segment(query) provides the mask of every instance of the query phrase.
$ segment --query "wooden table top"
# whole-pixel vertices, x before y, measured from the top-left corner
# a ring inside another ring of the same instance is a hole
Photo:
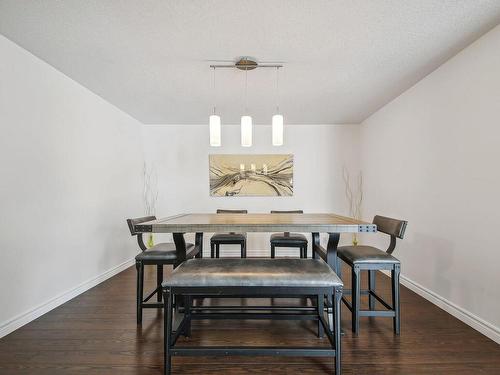
[[[376,225],[335,214],[317,214],[311,213],[305,214],[207,214],[190,213],[173,216],[143,223],[136,226],[136,230],[143,232],[169,233],[220,232],[281,232],[285,231],[333,233],[339,233],[376,232]]]

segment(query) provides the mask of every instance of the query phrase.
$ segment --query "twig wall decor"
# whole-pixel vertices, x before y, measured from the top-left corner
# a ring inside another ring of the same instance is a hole
[[[153,165],[149,169],[145,162],[144,164],[143,169],[143,178],[144,182],[143,199],[144,207],[146,216],[156,216],[156,205],[158,197],[158,180],[155,168]],[[153,234],[149,233],[147,240],[147,247],[150,248],[154,245]]]
[[[144,185],[143,196],[143,200],[146,216],[156,215],[156,205],[158,197],[158,180],[156,172],[154,166],[148,167],[144,162],[143,173]]]
[[[349,212],[349,216],[356,219],[361,220],[361,210],[363,198],[363,183],[362,172],[360,171],[355,181],[356,186],[354,192],[351,183],[351,179],[349,171],[347,167],[343,165],[343,178],[345,186],[345,193],[348,204]],[[357,245],[358,241],[357,234],[353,234],[352,241],[353,245]]]

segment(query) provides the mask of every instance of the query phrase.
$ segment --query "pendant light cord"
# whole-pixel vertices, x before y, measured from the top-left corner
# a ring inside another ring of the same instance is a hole
[[[215,67],[213,67],[213,86],[212,84],[213,92],[213,115],[217,114],[216,113],[216,98],[215,100],[216,93],[216,89],[215,72]]]
[[[248,81],[247,77],[248,73],[248,69],[245,69],[245,99],[244,97],[245,105],[245,116],[248,112],[247,101],[247,89]]]
[[[276,106],[277,114],[279,114],[279,67],[276,67],[276,94],[275,92],[276,98]]]

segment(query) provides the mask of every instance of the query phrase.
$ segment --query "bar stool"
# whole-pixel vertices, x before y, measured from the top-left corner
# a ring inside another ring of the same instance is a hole
[[[240,245],[241,249],[241,258],[246,258],[246,233],[237,233],[232,232],[228,233],[217,233],[212,236],[210,240],[211,250],[211,258],[219,258],[220,254],[220,245],[235,244]],[[247,210],[229,210],[217,209],[217,214],[248,214]]]
[[[404,233],[408,222],[376,215],[373,220],[373,224],[377,224],[377,231],[390,235],[391,242],[388,248],[385,252],[377,248],[369,246],[347,246],[339,247],[337,253],[338,259],[343,261],[351,267],[352,277],[352,291],[344,291],[344,294],[352,293],[352,305],[343,296],[342,300],[352,313],[352,331],[357,335],[359,331],[359,318],[363,316],[377,316],[392,317],[394,333],[400,335],[400,287],[399,283],[400,273],[400,261],[392,255],[396,245],[396,238],[403,239]],[[392,307],[375,293],[375,278],[377,270],[391,270],[392,297]],[[367,269],[369,277],[368,290],[361,290],[360,286],[361,276],[360,272]],[[360,298],[361,294],[369,296],[369,310],[360,310]],[[376,300],[388,310],[375,310],[375,302]],[[342,269],[340,263],[338,269]]]
[[[300,249],[300,258],[307,258],[307,251],[308,239],[302,234],[285,232],[283,233],[278,233],[272,234],[270,238],[271,252],[271,258],[275,258],[275,251],[276,247],[291,247]],[[303,210],[277,211],[272,210],[270,214],[303,214]]]
[[[136,231],[136,225],[156,219],[155,215],[131,219],[127,219],[127,223],[132,236],[136,236],[141,253],[136,256],[137,282],[136,304],[137,310],[137,324],[142,324],[142,308],[163,308],[161,286],[163,279],[163,265],[171,265],[175,268],[184,261],[178,258],[175,243],[159,243],[150,248],[145,245],[143,239],[143,233]],[[146,298],[143,297],[144,293],[144,265],[157,265],[157,274],[156,289],[149,294]],[[196,245],[189,243],[186,244],[186,258],[188,259],[196,257],[200,258],[202,254],[202,233],[196,233]],[[157,303],[146,303],[156,294],[157,296]]]

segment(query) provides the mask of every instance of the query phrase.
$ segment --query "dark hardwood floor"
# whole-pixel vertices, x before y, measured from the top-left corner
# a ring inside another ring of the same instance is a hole
[[[130,268],[105,282],[43,316],[0,340],[0,375],[34,374],[41,375],[74,374],[90,375],[101,374],[156,374],[162,374],[162,314],[154,310],[146,310],[142,327],[135,324],[135,268]],[[407,289],[402,287],[402,333],[400,337],[393,336],[391,318],[362,318],[360,337],[353,337],[350,330],[351,320],[347,310],[343,308],[342,325],[345,332],[343,339],[343,374],[372,374],[500,374],[500,346]],[[193,337],[182,341],[216,345],[231,344],[252,345],[326,345],[326,339],[316,339],[314,322],[278,321],[198,321],[193,323]],[[333,374],[333,361],[327,358],[253,357],[174,357],[173,374],[281,374],[285,375]],[[388,298],[389,286],[388,279],[380,273],[377,280],[382,295]],[[145,277],[151,282],[155,275],[154,269],[150,267]],[[210,303],[229,303],[230,301],[206,301]],[[247,304],[260,302],[253,300]]]

